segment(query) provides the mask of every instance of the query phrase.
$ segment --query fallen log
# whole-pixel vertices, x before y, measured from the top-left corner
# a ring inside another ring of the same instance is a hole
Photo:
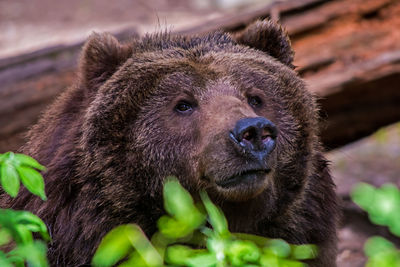
[[[241,30],[254,19],[272,17],[280,20],[289,31],[297,55],[295,61],[299,72],[308,82],[310,90],[319,97],[322,119],[322,141],[329,150],[370,134],[378,128],[400,120],[400,75],[399,53],[400,49],[400,5],[398,1],[382,0],[355,0],[350,2],[345,0],[324,1],[320,0],[297,0],[270,4],[260,9],[223,17],[198,26],[193,26],[177,33],[192,34],[199,34],[220,28],[233,32]],[[32,124],[37,121],[38,116],[55,97],[73,82],[77,59],[83,42],[70,45],[47,48],[37,52],[6,59],[0,59],[0,152],[17,149],[23,142],[23,135]],[[136,35],[135,30],[128,30],[115,33],[121,41],[132,35]]]
[[[369,61],[356,64],[346,69],[330,73],[330,75],[321,75],[308,78],[309,89],[319,96],[319,102],[322,112],[322,124],[321,135],[322,141],[327,149],[332,149],[346,144],[368,135],[383,126],[396,122],[400,120],[400,50],[397,51],[385,53]]]

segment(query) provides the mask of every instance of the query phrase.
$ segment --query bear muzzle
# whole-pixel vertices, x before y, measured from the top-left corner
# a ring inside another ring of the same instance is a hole
[[[250,159],[258,162],[262,168],[267,169],[266,164],[266,159],[274,149],[276,144],[276,139],[278,132],[277,127],[269,120],[263,117],[257,117],[253,118],[245,118],[238,120],[233,130],[229,132],[229,137],[232,142],[234,147],[239,154]]]
[[[246,117],[238,120],[232,130],[229,131],[229,143],[233,148],[239,159],[246,163],[240,169],[232,170],[232,173],[226,175],[221,179],[214,179],[215,183],[219,189],[239,200],[251,198],[262,192],[269,183],[268,178],[272,171],[271,160],[268,159],[276,145],[276,140],[278,133],[277,127],[270,121],[263,117]]]

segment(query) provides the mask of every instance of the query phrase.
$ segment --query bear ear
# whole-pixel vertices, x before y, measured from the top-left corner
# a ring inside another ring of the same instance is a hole
[[[120,66],[128,59],[132,52],[132,47],[127,45],[120,44],[118,40],[110,34],[106,33],[98,34],[100,33],[92,33],[83,48],[81,56],[79,70],[80,68],[81,79],[87,90],[91,91],[95,90],[104,82],[116,72],[119,66]]]
[[[295,68],[292,64],[294,56],[294,53],[291,47],[291,44],[287,34],[281,26],[276,23],[272,21],[266,20],[260,21],[260,20],[251,24],[246,28],[242,31],[233,35],[233,39],[240,44],[244,45],[263,51],[291,68]]]

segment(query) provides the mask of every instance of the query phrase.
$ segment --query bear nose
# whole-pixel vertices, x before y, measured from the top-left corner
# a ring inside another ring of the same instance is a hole
[[[261,161],[264,161],[265,157],[273,150],[275,146],[275,142],[277,135],[277,128],[272,122],[267,119],[263,117],[257,117],[253,118],[245,118],[238,120],[234,128],[230,133],[230,137],[240,148],[246,152],[251,154]]]

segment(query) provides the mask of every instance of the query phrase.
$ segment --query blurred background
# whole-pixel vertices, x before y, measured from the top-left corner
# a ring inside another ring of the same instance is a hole
[[[338,266],[363,266],[366,260],[361,247],[368,236],[379,234],[400,245],[399,239],[394,239],[385,227],[379,227],[370,223],[365,213],[352,203],[349,194],[355,183],[363,181],[379,186],[390,181],[400,187],[400,1],[396,0],[294,0],[278,1],[256,0],[121,0],[112,1],[100,0],[77,0],[63,1],[41,0],[0,0],[0,153],[11,150],[16,152],[24,141],[24,134],[47,105],[73,82],[80,49],[84,41],[92,31],[109,31],[122,41],[149,32],[168,29],[173,33],[198,34],[220,29],[230,32],[240,31],[248,24],[257,19],[271,18],[280,21],[289,33],[296,54],[295,63],[298,72],[308,82],[309,90],[317,95],[321,110],[321,137],[331,164],[344,215],[339,236],[340,240]]]

